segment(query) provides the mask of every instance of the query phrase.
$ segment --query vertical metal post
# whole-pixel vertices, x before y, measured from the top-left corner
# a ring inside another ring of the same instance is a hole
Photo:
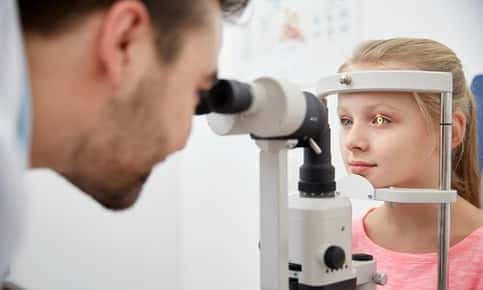
[[[440,190],[451,190],[451,150],[452,128],[452,92],[443,92],[441,95],[440,143]],[[444,203],[440,205],[438,220],[439,226],[438,237],[439,235],[438,256],[438,290],[448,290],[448,256],[450,237],[450,223],[451,203]]]
[[[261,149],[260,154],[260,281],[262,290],[288,290],[288,187],[287,158],[290,141],[285,140],[281,141],[275,141],[257,140],[256,144]]]

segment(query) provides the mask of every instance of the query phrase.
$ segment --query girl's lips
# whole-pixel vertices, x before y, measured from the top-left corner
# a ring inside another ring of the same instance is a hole
[[[377,166],[376,164],[363,162],[350,162],[349,164],[349,168],[352,173],[357,174],[367,174],[370,170],[371,169]]]

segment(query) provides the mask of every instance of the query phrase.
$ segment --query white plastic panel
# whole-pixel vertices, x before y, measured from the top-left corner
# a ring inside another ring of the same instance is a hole
[[[328,95],[340,93],[363,92],[397,91],[400,92],[427,92],[431,93],[446,92],[452,92],[452,74],[448,72],[414,71],[404,71],[400,70],[394,71],[386,70],[388,71],[368,71],[350,72],[337,74],[320,79],[317,84],[317,95],[322,97]]]

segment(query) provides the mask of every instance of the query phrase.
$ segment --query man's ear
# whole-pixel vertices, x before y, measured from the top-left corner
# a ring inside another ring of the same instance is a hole
[[[459,111],[457,111],[453,113],[452,138],[452,146],[453,150],[455,148],[463,142],[465,136],[466,130],[466,117],[463,112]]]
[[[107,77],[115,87],[119,87],[123,80],[123,76],[126,72],[126,68],[133,60],[133,55],[129,53],[130,47],[134,44],[136,40],[139,40],[149,24],[149,15],[145,7],[140,1],[128,0],[123,0],[114,3],[104,15],[104,19],[99,36],[98,41],[97,53],[100,64]]]

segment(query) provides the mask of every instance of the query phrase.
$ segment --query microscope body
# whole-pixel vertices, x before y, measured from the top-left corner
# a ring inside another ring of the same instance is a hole
[[[303,197],[298,194],[289,196],[289,285],[289,290],[337,290],[341,289],[376,290],[376,285],[373,280],[376,274],[376,262],[369,254],[352,254],[352,207],[349,198],[339,196],[320,198]]]
[[[339,198],[335,197],[319,198],[303,197],[298,194],[289,196],[289,264],[290,290],[297,290],[312,289],[306,287],[317,285],[318,290],[343,289],[356,289],[356,273],[352,270],[351,231],[351,202],[346,198]]]

